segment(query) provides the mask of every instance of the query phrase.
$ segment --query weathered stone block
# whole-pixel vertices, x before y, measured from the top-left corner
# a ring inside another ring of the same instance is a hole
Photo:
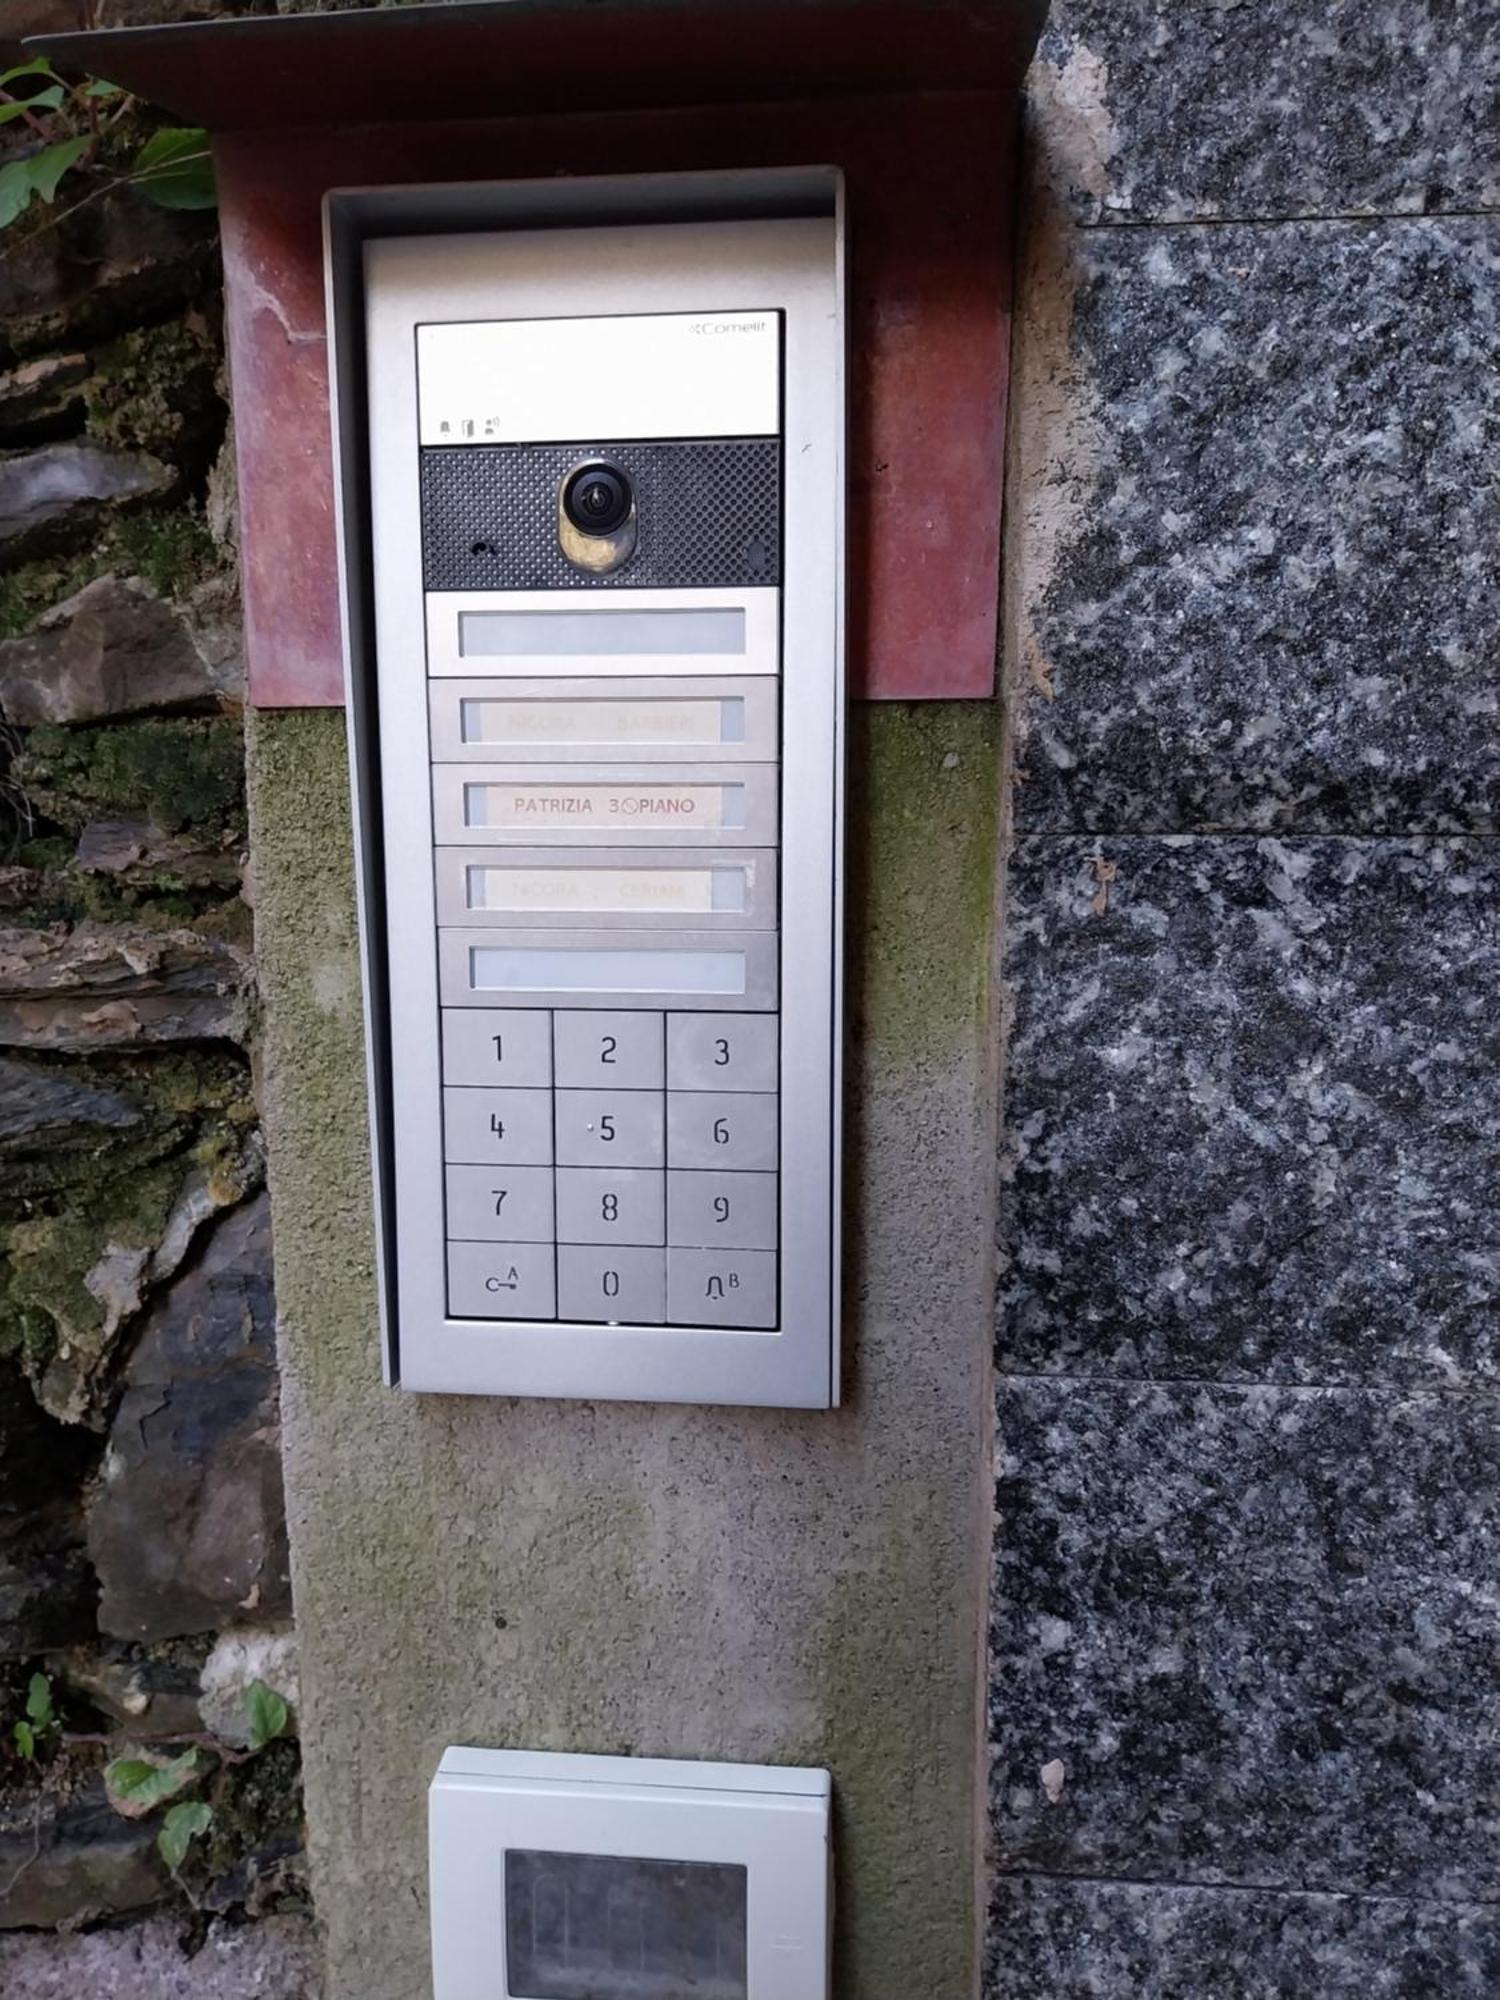
[[[33,633],[0,642],[0,717],[15,725],[91,722],[152,711],[216,708],[224,689],[177,612],[140,579],[102,576],[46,614]]]
[[[985,1988],[987,2000],[1440,2000],[1490,2000],[1500,1986],[1500,1910],[1493,1904],[1439,1905],[1402,1899],[1286,1894],[1252,1886],[1229,1890],[1001,1877],[993,1900]]]
[[[280,1467],[268,1202],[260,1196],[217,1226],[202,1256],[153,1308],[126,1373],[124,1392],[110,1433],[103,1480],[89,1519],[89,1547],[102,1584],[100,1629],[120,1637],[150,1639],[209,1630],[240,1617],[275,1619],[289,1609]]]
[[[249,1741],[246,1698],[250,1688],[257,1680],[283,1697],[290,1711],[289,1732],[294,1734],[298,1692],[296,1637],[291,1627],[230,1630],[220,1635],[203,1666],[200,1679],[200,1698],[205,1725],[226,1742],[243,1746]]]
[[[48,1660],[48,1666],[73,1694],[80,1695],[104,1716],[128,1730],[131,1741],[142,1742],[201,1734],[205,1726],[199,1700],[201,1642],[175,1642],[150,1647],[108,1642],[76,1646]]]
[[[74,1936],[35,1935],[0,1938],[0,1984],[10,2000],[165,2000],[319,2000],[319,1949],[313,1925],[304,1918],[279,1915],[251,1925],[215,1920],[200,1943],[184,1944],[181,1923],[166,1919]]]
[[[34,442],[41,436],[56,436],[60,427],[82,428],[84,409],[80,388],[90,372],[89,358],[82,354],[46,354],[0,375],[0,444],[11,446]]]
[[[141,453],[107,451],[86,442],[63,442],[0,460],[0,543],[13,561],[57,543],[60,531],[70,526],[87,527],[107,508],[136,503],[163,493],[174,483],[170,469]]]
[[[1019,428],[1023,465],[1015,528],[1014,658],[1025,663],[1016,818],[1026,831],[1291,830],[1334,833],[1491,831],[1500,794],[1500,695],[1493,666],[1500,635],[1500,499],[1492,477],[1492,440],[1500,423],[1500,216],[1448,220],[1175,230],[1094,230],[1042,237],[1023,321]]]
[[[19,1804],[10,1808],[0,1839],[0,1930],[75,1925],[136,1911],[161,1900],[169,1881],[155,1849],[155,1827],[147,1822],[129,1822],[116,1815],[104,1799],[102,1786],[96,1783],[55,1811],[44,1810],[36,1821]]]
[[[1412,212],[1493,207],[1500,199],[1500,21],[1486,0],[1326,0],[1316,8],[1265,6],[1257,0],[1055,0],[1030,85],[1056,178],[1078,215],[1093,220]]]
[[[85,1127],[91,1131],[128,1129],[141,1123],[141,1109],[119,1092],[71,1075],[64,1069],[0,1058],[0,1150],[22,1145],[30,1150],[51,1134],[61,1134],[70,1128]]]
[[[62,225],[35,231],[8,251],[0,267],[0,359],[8,363],[48,348],[79,347],[117,330],[179,310],[212,285],[217,262],[215,226],[213,216],[163,210],[134,189],[121,188],[79,207]]]
[[[1231,1389],[1197,1383],[1138,1385],[1032,1379],[1009,1384],[1001,1399],[991,1713],[995,1830],[1005,1872],[1305,1889],[1462,1902],[1491,1900],[1500,1834],[1500,1740],[1495,1733],[1494,1617],[1488,1586],[1500,1512],[1500,1440],[1490,1398],[1345,1390]]]
[[[93,821],[83,828],[73,862],[82,873],[107,876],[125,885],[158,886],[167,883],[195,887],[234,888],[241,881],[241,845],[233,836],[221,835],[216,843],[192,833],[167,833],[143,816]]]
[[[129,1044],[240,1038],[244,1032],[244,1007],[252,977],[248,954],[237,945],[188,929],[90,923],[37,929],[0,928],[0,1046],[85,1050]]]
[[[1500,1218],[1492,1167],[1500,1120],[1500,857],[1488,841],[1034,839],[1019,842],[1010,867],[1008,973],[1014,991],[1002,1229],[1001,1365],[1021,1372],[1325,1383],[1494,1384],[1500,1376]]]

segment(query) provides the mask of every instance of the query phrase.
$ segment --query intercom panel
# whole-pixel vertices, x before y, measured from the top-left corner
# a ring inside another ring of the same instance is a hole
[[[378,949],[379,1144],[389,1147],[389,1313],[403,1387],[435,1391],[825,1406],[836,1400],[843,701],[842,636],[843,353],[839,234],[832,214],[392,237],[364,245],[373,740],[355,756],[362,811],[378,813],[378,873],[364,882],[365,923]]]
[[[434,2000],[828,2000],[831,1924],[830,1779],[820,1770],[454,1748],[447,1750],[429,1792],[429,1846]]]

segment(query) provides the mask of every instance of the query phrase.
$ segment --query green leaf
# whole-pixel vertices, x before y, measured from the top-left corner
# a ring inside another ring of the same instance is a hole
[[[144,1754],[138,1757],[117,1759],[105,1768],[104,1781],[110,1804],[122,1816],[132,1819],[142,1818],[187,1788],[200,1776],[200,1762],[197,1751],[190,1751],[169,1759]]]
[[[43,201],[50,202],[54,199],[60,179],[75,164],[90,145],[89,137],[85,136],[64,141],[44,148],[26,162],[32,185]]]
[[[30,1678],[26,1707],[26,1712],[30,1722],[40,1729],[48,1727],[54,1719],[51,1683],[47,1675],[37,1672]]]
[[[17,1749],[22,1758],[29,1761],[35,1758],[36,1738],[32,1725],[26,1721],[17,1721],[13,1727],[13,1738]]]
[[[82,95],[87,99],[104,101],[120,97],[125,94],[122,87],[103,80],[94,80],[83,90]]]
[[[0,72],[0,89],[8,90],[12,82],[28,76],[39,75],[55,77],[56,73],[48,58],[40,57]]]
[[[11,162],[0,168],[0,230],[16,220],[28,207],[35,191],[30,174],[30,163],[27,159]]]
[[[175,209],[199,209],[212,207],[217,203],[213,169],[206,132],[200,128],[168,128],[155,133],[138,152],[130,178],[157,205]]]
[[[176,1803],[167,1812],[157,1839],[157,1846],[168,1868],[175,1871],[182,1866],[193,1839],[207,1832],[213,1822],[213,1811],[206,1803],[193,1801]]]
[[[245,1693],[244,1705],[248,1728],[248,1746],[251,1751],[258,1751],[284,1734],[289,1722],[289,1710],[285,1699],[257,1678],[249,1684]]]
[[[61,85],[53,85],[26,99],[12,99],[0,104],[0,124],[6,123],[30,113],[57,109],[64,101],[64,92]]]

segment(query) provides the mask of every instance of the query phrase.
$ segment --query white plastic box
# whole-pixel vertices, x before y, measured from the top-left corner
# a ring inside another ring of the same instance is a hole
[[[430,1886],[435,2000],[828,2000],[830,1944],[830,1779],[825,1771],[449,1748],[429,1791]]]

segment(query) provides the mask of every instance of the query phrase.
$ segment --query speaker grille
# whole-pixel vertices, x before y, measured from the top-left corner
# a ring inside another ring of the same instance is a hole
[[[621,444],[436,447],[420,453],[424,584],[428,591],[635,588],[727,588],[777,584],[780,577],[780,440],[752,439]],[[606,457],[627,472],[636,491],[638,547],[623,568],[604,578],[585,576],[566,561],[557,542],[558,496],[566,475],[580,460]]]

